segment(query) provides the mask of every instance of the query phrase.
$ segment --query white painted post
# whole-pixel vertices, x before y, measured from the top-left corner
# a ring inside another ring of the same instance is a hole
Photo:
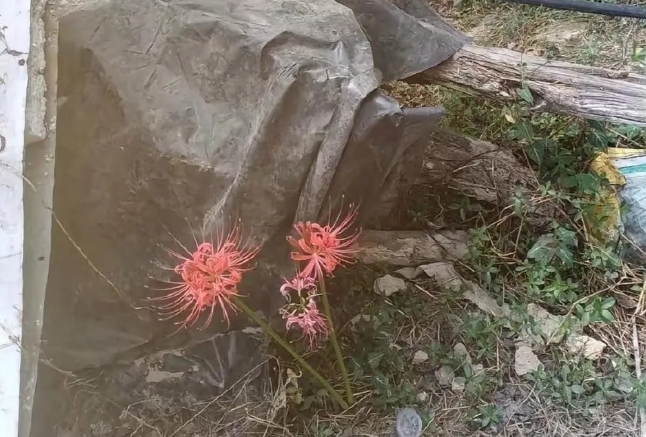
[[[30,44],[30,0],[2,0],[0,4],[0,431],[3,436],[14,437],[18,435],[21,350],[18,345],[22,334],[22,309],[23,275],[22,271],[24,226],[23,215],[23,163],[26,95],[28,75],[27,60]]]

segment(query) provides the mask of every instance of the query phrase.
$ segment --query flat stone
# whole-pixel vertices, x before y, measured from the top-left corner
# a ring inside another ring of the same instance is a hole
[[[464,392],[466,383],[466,378],[462,377],[457,377],[453,379],[451,383],[451,390],[457,393],[461,393]]]
[[[468,351],[466,347],[463,343],[456,343],[453,348],[455,355],[464,359],[468,362],[472,361],[471,360]]]
[[[362,314],[357,314],[357,315],[353,317],[350,321],[350,325],[354,326],[355,325],[361,321],[368,322],[369,322],[373,319],[370,315]]]
[[[514,365],[515,371],[518,376],[522,376],[534,371],[538,370],[542,364],[536,355],[528,345],[522,345],[517,347],[515,355],[515,361]]]
[[[416,365],[421,364],[427,361],[429,357],[427,353],[421,350],[418,350],[414,355],[412,361],[413,364]]]
[[[452,263],[448,262],[437,262],[419,266],[418,269],[424,272],[429,277],[435,280],[441,287],[456,291],[462,287],[463,281],[461,277],[456,271]]]
[[[606,346],[604,342],[595,339],[585,335],[570,335],[565,343],[566,348],[570,354],[575,355],[581,354],[586,358],[592,360],[596,360],[600,358]]]
[[[406,283],[402,278],[397,278],[391,275],[386,275],[377,279],[374,284],[374,291],[377,293],[388,297],[397,292],[404,291],[407,287]]]
[[[447,387],[451,386],[451,383],[455,377],[455,373],[451,366],[443,366],[435,372],[435,376],[439,385],[442,387]]]
[[[403,267],[403,268],[396,270],[395,273],[409,280],[411,280],[415,278],[421,274],[421,272],[418,268],[412,267]]]
[[[507,317],[511,312],[509,307],[507,304],[499,305],[495,299],[486,292],[483,288],[471,281],[463,281],[466,288],[463,297],[476,305],[481,310],[496,317]]]
[[[561,328],[564,319],[563,316],[559,316],[553,315],[539,305],[531,303],[527,307],[527,312],[534,320],[536,324],[536,327],[547,344],[552,343],[559,343],[563,340],[565,332]]]

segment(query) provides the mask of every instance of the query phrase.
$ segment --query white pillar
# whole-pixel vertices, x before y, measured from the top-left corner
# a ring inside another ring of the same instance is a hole
[[[21,352],[19,346],[22,333],[22,309],[23,275],[22,271],[24,226],[23,217],[23,164],[26,92],[28,76],[27,65],[30,42],[30,0],[1,0],[0,5],[0,429],[3,436],[14,437],[18,435],[20,375],[20,364]]]

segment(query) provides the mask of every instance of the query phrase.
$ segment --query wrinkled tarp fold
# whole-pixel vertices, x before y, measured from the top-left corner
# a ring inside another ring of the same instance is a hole
[[[45,354],[62,368],[71,371],[132,360],[165,347],[177,328],[146,309],[148,298],[161,294],[151,288],[174,278],[167,269],[174,264],[166,249],[179,250],[239,219],[254,242],[265,245],[258,263],[257,281],[246,288],[255,290],[254,305],[270,315],[281,296],[274,288],[282,273],[269,267],[288,262],[283,239],[295,219],[317,219],[343,203],[359,202],[365,221],[387,214],[402,186],[420,168],[427,135],[442,115],[441,108],[401,109],[396,101],[379,92],[378,85],[429,69],[453,55],[466,41],[422,1],[350,0],[169,0],[103,1],[70,13],[59,22],[59,92],[54,208],[74,244],[57,228],[54,233],[43,333]],[[184,344],[196,344],[227,328],[216,322],[205,333],[190,332]]]

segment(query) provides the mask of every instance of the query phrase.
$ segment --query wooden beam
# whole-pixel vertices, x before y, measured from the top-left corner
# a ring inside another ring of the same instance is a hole
[[[549,111],[573,115],[588,119],[646,126],[646,76],[558,61],[552,61],[542,58],[523,54],[507,49],[467,45],[455,54],[453,58],[433,68],[407,79],[410,83],[439,84],[475,95],[480,95],[503,100],[513,100],[517,98],[516,90],[523,84],[529,88],[533,95],[536,107]]]

